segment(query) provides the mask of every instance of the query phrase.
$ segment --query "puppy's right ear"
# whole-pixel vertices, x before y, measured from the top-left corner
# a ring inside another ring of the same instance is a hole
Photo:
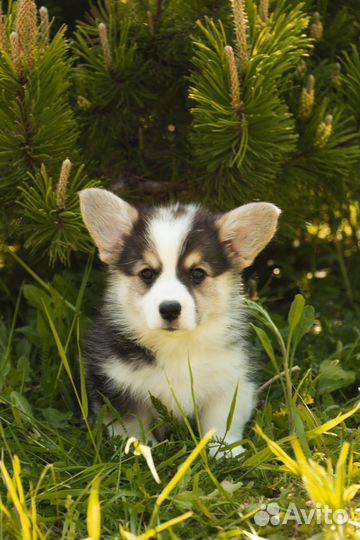
[[[102,261],[107,264],[115,263],[124,240],[125,236],[130,233],[138,216],[137,210],[123,200],[107,190],[96,188],[90,188],[83,190],[79,193],[81,213],[85,224],[99,251],[99,256]]]

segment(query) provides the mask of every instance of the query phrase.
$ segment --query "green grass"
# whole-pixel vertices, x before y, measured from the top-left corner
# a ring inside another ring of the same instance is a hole
[[[55,276],[47,284],[15,254],[26,270],[18,295],[8,306],[0,325],[0,355],[2,469],[1,538],[77,539],[90,537],[106,539],[131,538],[246,538],[359,538],[359,523],[357,489],[359,470],[359,435],[356,405],[355,365],[358,360],[359,335],[355,311],[338,305],[331,298],[337,298],[333,282],[326,296],[326,280],[311,291],[302,287],[316,305],[315,310],[299,295],[285,309],[269,298],[267,306],[247,301],[253,331],[249,338],[258,353],[261,377],[258,407],[242,442],[247,452],[236,459],[213,460],[199,446],[200,437],[192,424],[179,425],[158,403],[159,416],[173,426],[173,437],[152,448],[152,458],[162,483],[157,483],[142,453],[124,452],[126,440],[107,437],[100,416],[92,427],[80,418],[89,410],[83,384],[75,395],[73,389],[75,360],[81,351],[80,337],[99,295],[99,272],[92,269],[92,257],[81,275],[69,271]],[[309,523],[283,522],[290,501],[305,512],[318,511],[327,504],[332,510],[345,509],[350,518],[345,525],[317,523],[315,518]],[[254,516],[269,503],[278,503],[280,524],[260,525]],[[279,294],[285,289],[273,283],[271,288]],[[294,289],[299,276],[292,276]]]

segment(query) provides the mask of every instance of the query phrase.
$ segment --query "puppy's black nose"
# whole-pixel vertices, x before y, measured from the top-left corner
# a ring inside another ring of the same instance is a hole
[[[167,321],[171,321],[175,320],[179,317],[181,310],[181,306],[179,302],[175,301],[165,301],[160,304],[159,309],[160,314],[163,319]]]

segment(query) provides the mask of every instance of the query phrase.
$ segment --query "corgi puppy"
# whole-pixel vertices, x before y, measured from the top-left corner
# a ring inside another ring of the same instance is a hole
[[[109,268],[108,286],[101,312],[88,334],[83,353],[88,394],[93,413],[98,412],[107,399],[120,414],[121,421],[108,416],[112,434],[151,438],[151,427],[156,419],[156,411],[152,404],[151,395],[160,400],[172,414],[181,419],[180,407],[189,417],[194,416],[196,404],[203,433],[215,427],[217,437],[224,445],[232,445],[232,456],[243,452],[242,446],[234,444],[242,439],[244,427],[251,417],[256,398],[256,386],[252,379],[249,357],[244,336],[246,321],[243,305],[241,271],[248,266],[272,238],[276,230],[280,210],[272,204],[264,202],[250,203],[220,215],[211,215],[193,204],[137,209],[107,190],[92,188],[80,192],[81,211],[85,225],[98,248],[100,258]],[[227,422],[233,399],[235,404],[231,426],[227,431]],[[213,453],[220,451],[214,446]]]

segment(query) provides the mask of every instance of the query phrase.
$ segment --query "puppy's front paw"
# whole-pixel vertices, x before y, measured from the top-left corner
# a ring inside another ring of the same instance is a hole
[[[236,441],[230,441],[224,440],[222,443],[216,444],[209,449],[209,455],[216,458],[214,459],[232,458],[236,457],[246,451],[241,445],[236,446],[231,449],[227,450],[226,447],[227,446],[234,443]]]

